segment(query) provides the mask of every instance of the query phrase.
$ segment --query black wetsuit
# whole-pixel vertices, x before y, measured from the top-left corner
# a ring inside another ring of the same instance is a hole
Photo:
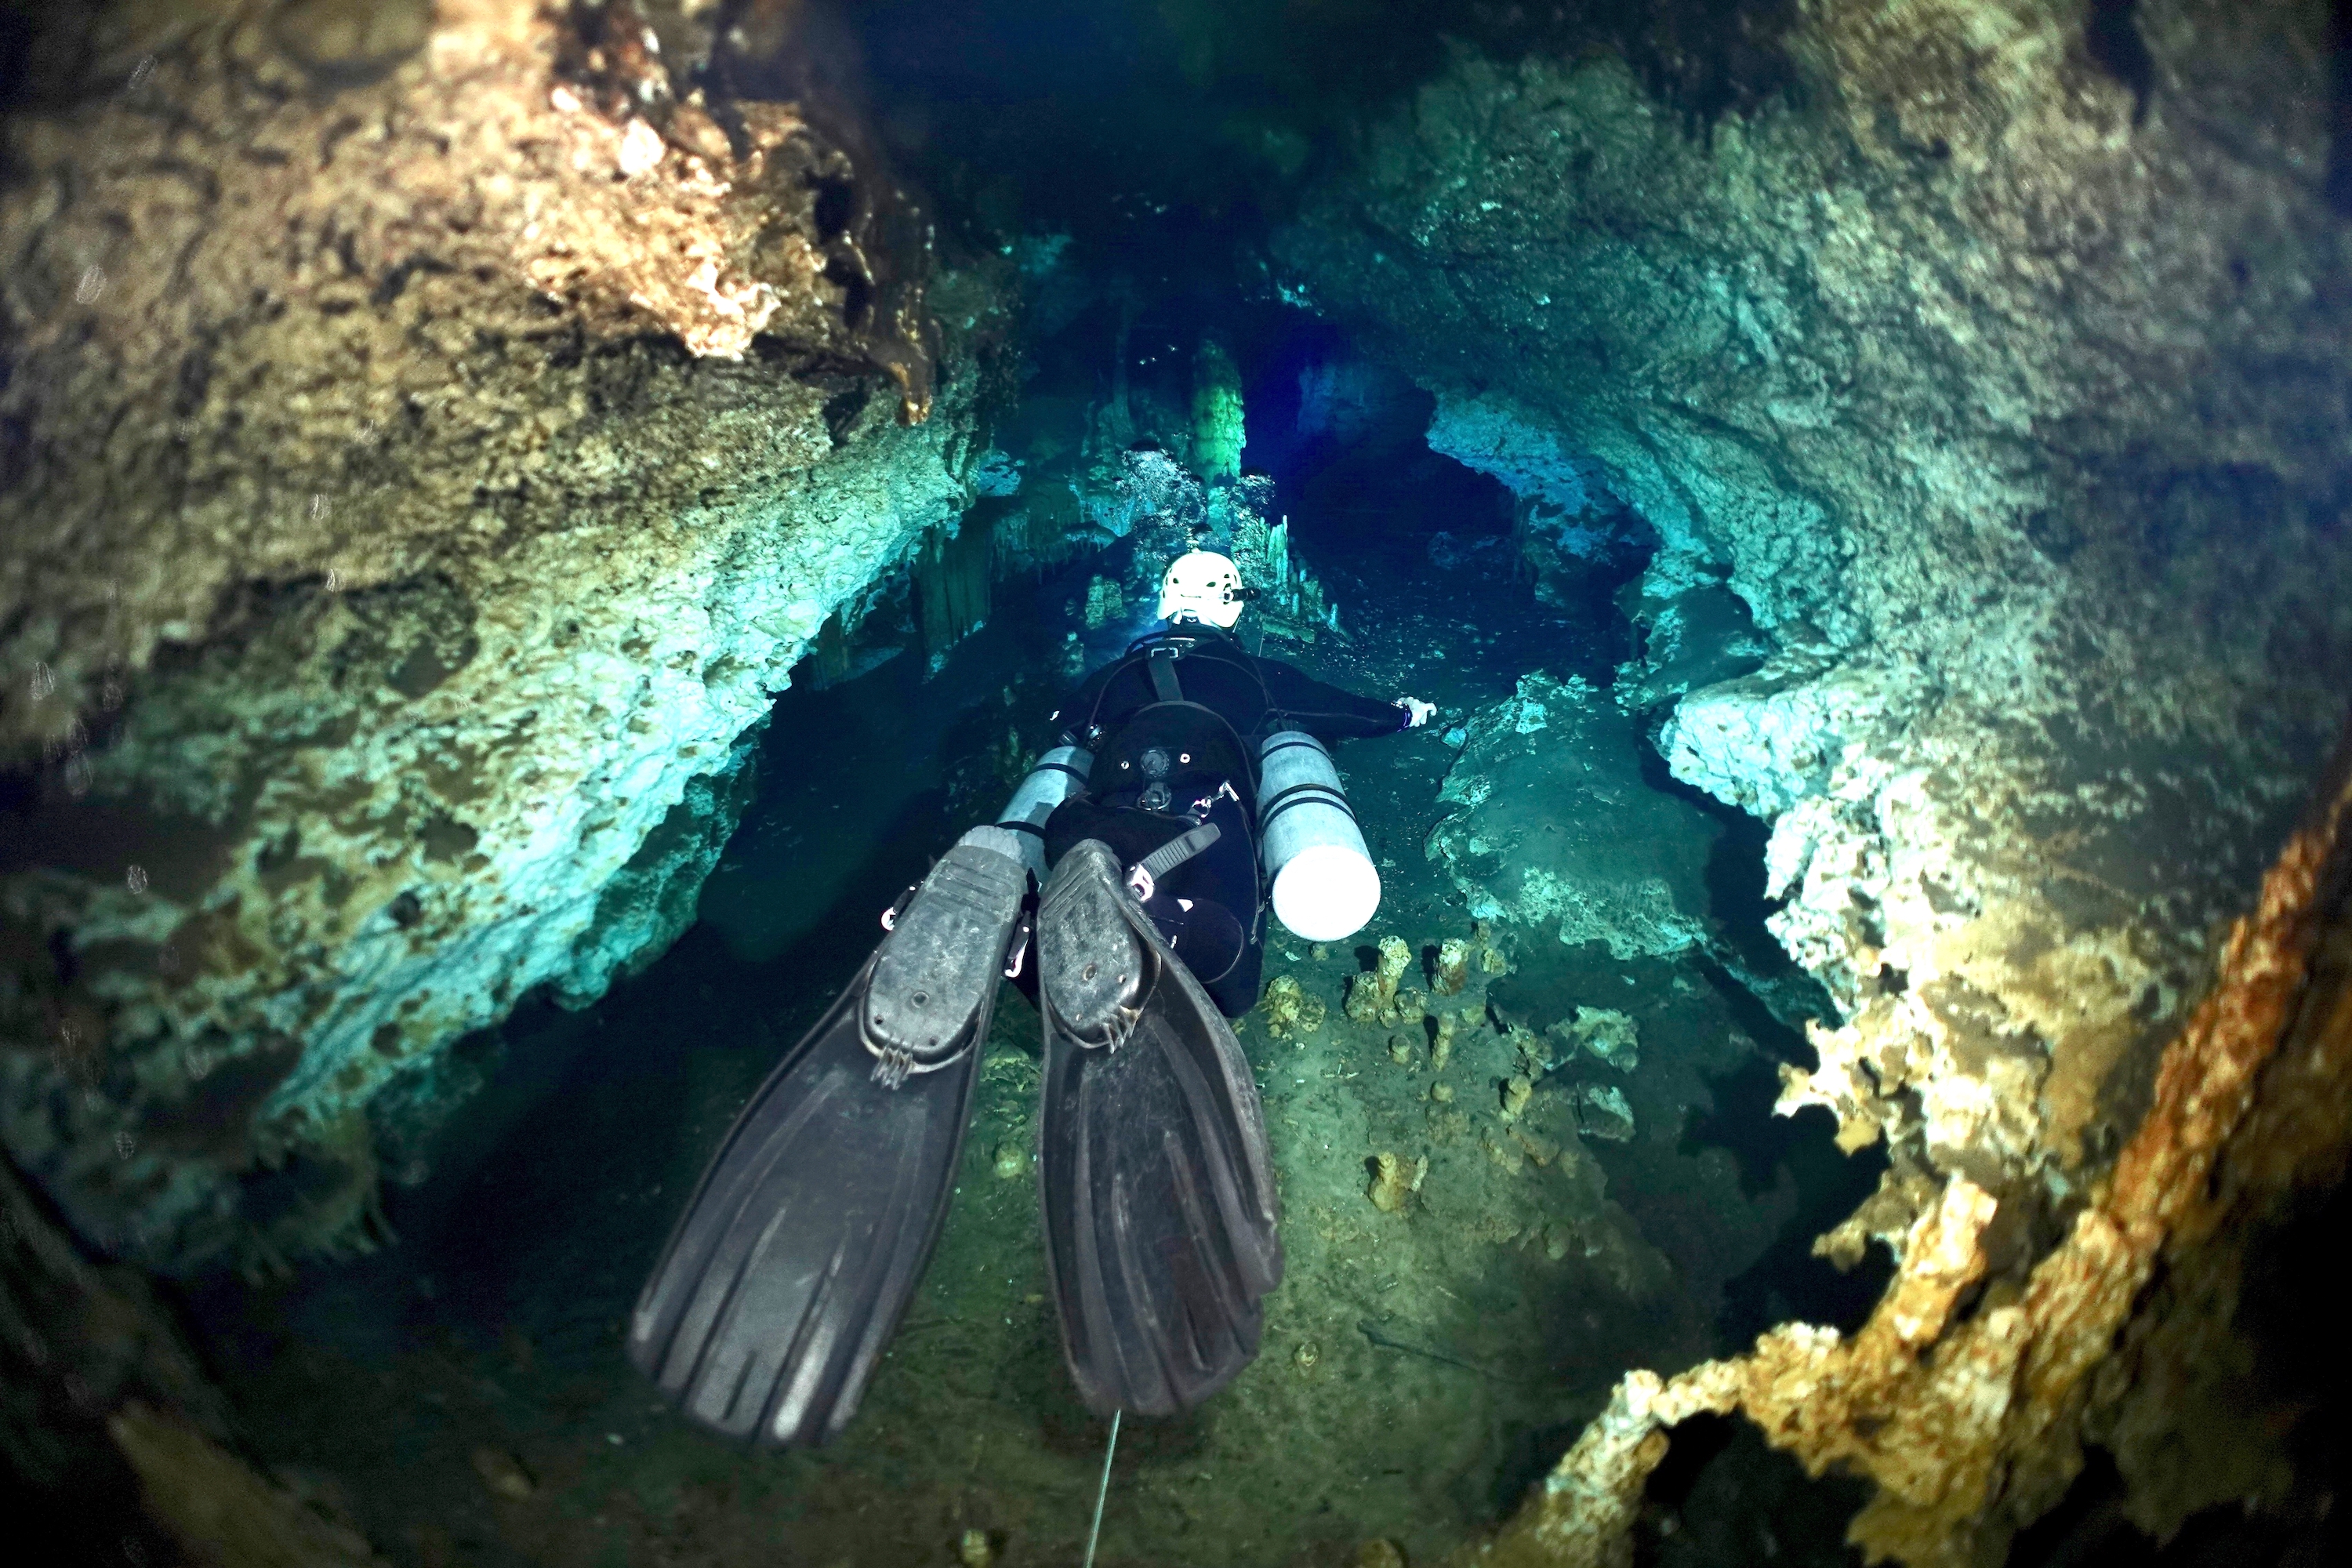
[[[1087,789],[1062,803],[1045,826],[1045,851],[1050,862],[1083,838],[1101,839],[1129,867],[1202,821],[1218,825],[1218,841],[1162,877],[1145,909],[1225,1015],[1239,1017],[1257,1000],[1263,958],[1261,888],[1255,840],[1256,761],[1259,743],[1269,734],[1297,729],[1327,742],[1394,732],[1409,723],[1405,709],[1318,681],[1286,663],[1249,655],[1227,633],[1189,623],[1139,640],[1124,657],[1094,672],[1055,714],[1063,743],[1087,748],[1095,757]]]

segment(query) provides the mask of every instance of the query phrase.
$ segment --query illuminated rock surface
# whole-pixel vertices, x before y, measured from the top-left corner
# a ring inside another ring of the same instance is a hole
[[[1156,2],[1135,54],[1195,94],[1084,97],[1034,170],[1004,156],[1045,75],[954,7],[875,0],[946,73],[865,115],[812,3],[256,3],[124,7],[173,25],[89,36],[42,59],[5,131],[0,740],[25,786],[0,862],[0,1134],[58,1212],[9,1187],[10,1443],[71,1446],[90,1495],[143,1493],[160,1546],[253,1521],[318,1559],[366,1552],[297,1465],[332,1469],[377,1546],[423,1562],[745,1560],[1075,1562],[1101,1440],[1066,1388],[1035,1239],[1034,1017],[1000,1008],[948,1233],[860,1422],[824,1455],[718,1456],[627,1373],[611,1331],[726,1118],[871,941],[873,911],[1024,767],[1048,690],[1129,635],[1168,554],[1220,528],[1269,593],[1244,625],[1333,679],[1438,700],[1441,723],[1341,756],[1389,900],[1361,945],[1275,942],[1262,1009],[1242,1024],[1283,1181],[1288,1269],[1258,1365],[1192,1419],[1127,1426],[1101,1560],[1266,1564],[1829,1562],[1841,1548],[1937,1567],[2340,1533],[2342,1359],[2312,1333],[2352,1114],[2344,768],[2294,839],[2352,668],[2350,229],[2326,208],[2326,6],[2192,0],[1664,0],[1643,7]],[[62,1233],[199,1278],[240,1406],[270,1413],[247,1446],[127,1271],[90,1287]],[[383,1172],[404,1245],[251,1292],[202,1272],[369,1244]],[[946,272],[870,125],[940,192]],[[1380,39],[1342,104],[1290,87],[1348,79],[1350,29]],[[1089,14],[1057,68],[1108,69]],[[1692,1470],[1756,1493],[1674,1500]]]
[[[2014,1533],[2053,1506],[2084,1467],[2086,1443],[2106,1447],[2126,1482],[2132,1522],[2161,1541],[2200,1509],[2260,1499],[2274,1509],[2302,1506],[2279,1441],[2308,1405],[2309,1388],[2255,1377],[2238,1329],[2257,1304],[2244,1299],[2250,1256],[2310,1188],[2342,1179],[2352,1099],[2352,745],[2347,745],[2310,815],[2222,945],[2215,985],[2160,1056],[2150,1109],[2096,1193],[2074,1213],[2060,1243],[2011,1279],[1990,1236],[1999,1205],[1984,1189],[1956,1174],[1902,1237],[1902,1268],[1867,1326],[1850,1339],[1800,1323],[1773,1330],[1745,1357],[1706,1363],[1670,1380],[1635,1372],[1507,1532],[1465,1560],[1512,1565],[1622,1562],[1644,1480],[1667,1452],[1669,1429],[1699,1412],[1739,1409],[1817,1475],[1835,1464],[1872,1479],[1879,1489],[1849,1533],[1870,1558],[1934,1565],[2000,1562]]]
[[[1769,821],[1773,930],[1840,1007],[1814,1034],[1819,1069],[1789,1068],[1782,1108],[1830,1107],[1849,1149],[1884,1139],[1894,1160],[1880,1197],[1823,1246],[1848,1261],[1875,1237],[1909,1269],[1866,1334],[1844,1349],[1791,1325],[1747,1363],[1669,1386],[1667,1408],[1745,1405],[1810,1462],[1846,1458],[1889,1489],[1856,1529],[1867,1545],[1916,1562],[1974,1561],[2053,1500],[2069,1474],[2040,1433],[2116,1330],[2158,1242],[2123,1194],[2118,1150],[2167,1141],[2156,1063],[2214,971],[2209,934],[2243,906],[2341,719],[2352,558],[2336,489],[2347,429],[2345,230],[2319,196],[2326,148],[2324,7],[2144,4],[2132,10],[2153,74],[2137,94],[2083,50],[2075,6],[2011,4],[1815,7],[1791,25],[1799,92],[1695,137],[1617,61],[1492,63],[1466,53],[1374,136],[1361,170],[1286,236],[1291,285],[1439,395],[1432,441],[1568,516],[1596,478],[1655,527],[1661,549],[1642,586],[1650,625],[1722,582],[1771,646],[1761,667],[1706,681],[1664,679],[1663,664],[1706,651],[1685,635],[1624,679],[1677,777]],[[1517,1540],[1614,1540],[1615,1524],[1576,1521],[1577,1496],[1655,1424],[1637,1379]],[[1998,1300],[1928,1366],[1917,1363],[1962,1291],[1979,1282]],[[1969,1426],[1966,1390],[2016,1387],[2011,1425]],[[1821,1389],[1865,1365],[1875,1392],[1847,1409]],[[2136,1509],[2176,1521],[2183,1505],[2136,1491]],[[1996,1496],[2003,1464],[2051,1463]],[[2266,1495],[2242,1463],[2237,1497]]]
[[[586,34],[489,3],[445,4],[362,61],[318,58],[375,38],[333,5],[239,8],[89,37],[72,79],[7,125],[17,176],[0,209],[15,350],[1,588],[10,684],[0,732],[13,760],[49,762],[0,891],[14,967],[0,1098],[6,1146],[99,1244],[164,1268],[364,1243],[384,1107],[436,1113],[466,1087],[444,1047],[541,984],[577,1004],[682,931],[746,783],[740,745],[818,630],[967,501],[978,352],[998,318],[988,285],[930,272],[920,224],[877,160],[822,99],[705,106],[681,92],[620,5]]]

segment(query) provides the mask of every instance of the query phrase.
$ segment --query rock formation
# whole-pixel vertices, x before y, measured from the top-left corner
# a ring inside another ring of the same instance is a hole
[[[2205,1507],[2326,1513],[2329,1498],[2299,1486],[2284,1441],[2298,1420],[2333,1420],[2314,1407],[2305,1370],[2258,1375],[2243,1343],[2252,1260],[2310,1190],[2343,1181],[2352,1123],[2352,733],[2316,803],[2222,944],[2216,984],[2160,1056],[2152,1100],[2136,1133],[2053,1247],[2021,1275],[2006,1267],[1996,1234],[2000,1202],[1964,1175],[1951,1175],[1908,1228],[1899,1271],[1870,1322],[1852,1338],[1798,1322],[1774,1329],[1747,1356],[1705,1363],[1670,1380],[1635,1372],[1500,1539],[1472,1554],[1481,1563],[1564,1565],[1621,1562],[1643,1482],[1667,1451],[1669,1429],[1702,1411],[1740,1410],[1816,1475],[1836,1464],[1875,1480],[1878,1494],[1853,1521],[1849,1537],[1874,1561],[1958,1565],[2001,1562],[2015,1531],[2050,1509],[2083,1468],[2087,1444],[2106,1447],[2125,1479],[2131,1521],[2160,1541]]]
[[[361,1568],[381,1563],[328,1496],[304,1497],[246,1457],[233,1415],[173,1316],[133,1268],[89,1264],[10,1168],[0,1167],[0,1363],[6,1370],[0,1406],[0,1451],[16,1481],[48,1505],[39,1511],[48,1549],[77,1560],[299,1563],[324,1568]]]
[[[1774,930],[1839,1005],[1814,1034],[1819,1069],[1790,1072],[1781,1108],[1831,1107],[1849,1148],[1885,1139],[1894,1162],[1880,1195],[1822,1245],[1842,1260],[1878,1240],[1906,1268],[1876,1327],[1846,1349],[1791,1326],[1727,1378],[1820,1379],[1890,1335],[1911,1368],[1880,1405],[1801,1420],[1794,1383],[1737,1395],[1778,1440],[1877,1475],[1888,1499],[1856,1526],[1864,1543],[1916,1563],[1975,1561],[2064,1484],[2053,1426],[2161,1247],[2124,1191],[2123,1151],[2168,1139],[2158,1061],[2230,952],[2214,942],[2285,833],[2338,724],[2352,652],[2352,537],[2343,522],[2342,456],[2352,435],[2351,237],[2324,200],[2329,126],[2326,6],[2142,0],[2120,22],[2137,53],[2086,36],[2082,6],[2046,0],[1837,1],[1775,16],[1780,87],[1697,123],[1607,48],[1500,61],[1464,48],[1284,236],[1282,291],[1348,324],[1439,397],[1432,443],[1507,481],[1558,531],[1629,502],[1660,541],[1635,607],[1654,643],[1616,695],[1650,722],[1676,776],[1769,821]],[[1959,1384],[1980,1375],[2015,1398],[1965,1471],[1898,1449],[1952,1413]],[[1919,1359],[1962,1294],[1981,1291],[1966,1335]],[[1566,1478],[1536,1510],[1557,1524],[1586,1482]],[[1653,1424],[1635,1384],[1611,1421]],[[1999,1482],[2030,1450],[2055,1467]],[[2136,1489],[2151,1519],[2179,1510]]]
[[[166,1269],[364,1243],[380,1149],[464,1089],[446,1046],[541,985],[576,1005],[677,934],[747,784],[744,742],[812,638],[967,501],[985,359],[1004,319],[995,282],[937,270],[922,216],[877,156],[801,6],[744,5],[722,41],[710,7],[610,3],[560,11],[504,0],[186,4],[110,8],[39,37],[33,99],[5,124],[10,177],[0,201],[9,363],[0,456],[0,745],[23,779],[0,861],[0,1135],[86,1238]]]
[[[1523,677],[1515,696],[1471,718],[1439,797],[1456,809],[1429,835],[1427,852],[1444,865],[1477,920],[1506,920],[1570,944],[1602,943],[1615,958],[1670,954],[1709,945],[1704,873],[1720,828],[1695,806],[1648,787],[1642,778],[1642,741],[1637,725],[1582,679]]]

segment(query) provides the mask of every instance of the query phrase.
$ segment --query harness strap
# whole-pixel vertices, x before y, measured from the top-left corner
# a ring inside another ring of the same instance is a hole
[[[1184,701],[1184,696],[1175,670],[1175,662],[1179,656],[1175,649],[1155,647],[1147,654],[1147,665],[1157,700],[1164,703]]]
[[[1204,852],[1219,841],[1222,836],[1220,825],[1208,821],[1193,827],[1165,844],[1138,863],[1138,868],[1147,873],[1155,883],[1176,868]]]

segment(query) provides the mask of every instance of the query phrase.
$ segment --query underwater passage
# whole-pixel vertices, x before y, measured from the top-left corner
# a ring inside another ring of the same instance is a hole
[[[2327,1276],[2352,1127],[2345,768],[2352,622],[2352,26],[2335,0],[1659,0],[1622,5],[1433,0],[104,0],[0,14],[0,1375],[10,1496],[78,1562],[1266,1564],[2335,1561],[2347,1555],[2347,1385]]]
[[[1227,1019],[1256,1005],[1268,906],[1322,941],[1353,936],[1377,907],[1379,881],[1323,746],[1328,740],[1423,724],[1434,706],[1407,696],[1382,706],[1248,653],[1229,637],[1249,593],[1228,556],[1194,548],[1169,563],[1158,594],[1161,629],[1089,677],[1052,717],[1070,716],[1053,752],[1020,784],[999,826],[971,828],[883,919],[886,936],[850,988],[754,1097],[706,1174],[631,1321],[631,1357],[698,1420],[727,1435],[821,1443],[845,1427],[910,1301],[943,1217],[1000,979],[1024,980],[1045,1021],[1038,1165],[1053,1290],[1066,1359],[1086,1406],[1098,1415],[1172,1415],[1223,1388],[1259,1351],[1263,1300],[1282,1278],[1276,1194],[1256,1085]],[[1260,898],[1259,842],[1273,898]]]

